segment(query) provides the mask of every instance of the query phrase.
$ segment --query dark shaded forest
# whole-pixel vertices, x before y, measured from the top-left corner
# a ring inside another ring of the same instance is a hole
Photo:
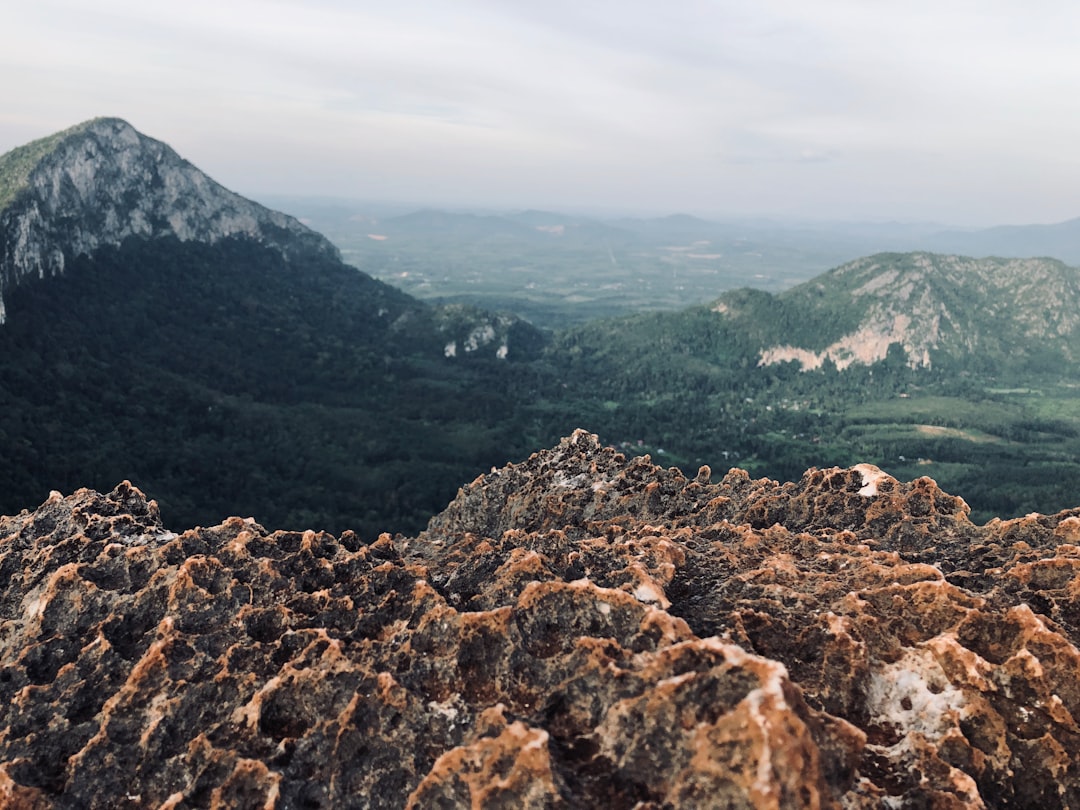
[[[603,441],[695,473],[701,463],[721,474],[731,465],[781,480],[799,477],[806,468],[872,462],[903,479],[929,475],[971,503],[977,520],[1064,508],[1080,502],[1080,406],[1068,381],[1049,372],[1005,376],[938,357],[932,370],[910,370],[899,345],[874,366],[801,372],[795,363],[758,368],[762,336],[799,319],[764,293],[742,292],[759,334],[703,308],[598,321],[545,336],[522,323],[511,329],[507,359],[481,352],[447,358],[445,342],[468,331],[472,310],[447,314],[332,259],[278,254],[238,239],[210,246],[190,241],[131,242],[70,263],[64,275],[23,285],[8,294],[8,321],[0,331],[0,513],[35,507],[54,489],[66,492],[85,486],[106,490],[127,478],[158,500],[168,525],[213,524],[234,513],[280,528],[416,532],[476,475],[550,445],[579,426],[598,433]]]

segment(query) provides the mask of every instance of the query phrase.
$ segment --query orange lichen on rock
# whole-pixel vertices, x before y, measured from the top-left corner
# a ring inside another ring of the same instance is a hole
[[[274,531],[240,518],[178,534],[163,527],[155,504],[126,482],[105,496],[86,489],[0,521],[0,712],[0,807],[547,807],[676,808],[1079,807],[1080,803],[1080,510],[973,526],[966,505],[924,478],[905,484],[870,466],[810,471],[798,482],[780,484],[733,471],[717,484],[620,455],[579,431],[549,451],[475,479],[419,537],[362,541],[353,534]]]
[[[457,747],[440,756],[431,770],[407,799],[406,808],[511,806],[522,808],[544,808],[562,804],[548,747],[549,735],[545,730],[528,727],[519,720],[504,728],[497,737],[481,737],[468,745]]]

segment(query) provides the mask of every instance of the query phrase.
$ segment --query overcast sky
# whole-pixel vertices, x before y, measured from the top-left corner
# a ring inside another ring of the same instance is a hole
[[[0,0],[0,152],[98,115],[122,116],[143,132],[166,142],[217,180],[246,195],[305,194],[452,204],[815,218],[931,220],[952,224],[1056,222],[1080,216],[1080,7],[1076,0],[714,0],[543,0],[357,0],[187,0],[180,4],[141,0]]]

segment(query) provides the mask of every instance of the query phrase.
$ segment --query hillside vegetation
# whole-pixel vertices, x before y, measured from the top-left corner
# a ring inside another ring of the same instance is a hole
[[[313,257],[286,262],[279,253],[240,239],[217,244],[132,240],[73,262],[63,276],[20,286],[11,294],[11,316],[0,332],[0,513],[8,514],[43,501],[51,489],[105,488],[126,477],[158,499],[169,520],[207,524],[240,512],[274,525],[379,531],[420,527],[451,498],[459,485],[480,471],[527,452],[517,402],[528,394],[510,390],[517,355],[537,340],[526,325],[511,325],[509,358],[497,360],[493,351],[464,353],[452,362],[442,352],[447,341],[467,342],[475,321],[465,312],[440,313],[335,261]]]
[[[528,276],[550,282],[533,304],[553,322],[572,323],[586,313],[673,306],[685,292],[742,279],[754,245],[715,225],[687,218],[606,224],[541,212],[491,218],[427,212],[361,226],[386,240],[365,238],[362,258],[398,281],[441,273],[481,294],[445,296],[453,305],[428,305],[305,245],[320,238],[300,228],[294,246],[272,250],[241,238],[206,242],[135,238],[68,261],[62,276],[22,284],[10,292],[9,321],[0,331],[0,512],[41,503],[52,489],[108,488],[128,477],[159,500],[168,520],[207,524],[239,511],[278,527],[416,531],[474,476],[586,427],[607,442],[695,472],[700,463],[783,479],[798,477],[808,467],[874,462],[901,478],[929,475],[970,502],[978,519],[1053,510],[1073,504],[1080,476],[1080,412],[1071,371],[1079,357],[1080,289],[1076,270],[1053,260],[976,260],[925,254],[879,254],[848,263],[782,292],[737,288],[704,306],[597,320],[543,334],[518,318],[491,314],[461,301],[510,302]],[[1,167],[9,195],[50,148],[74,129],[7,154]],[[710,226],[725,261],[693,235]],[[421,246],[433,234],[429,252],[400,252],[402,244]],[[634,271],[667,267],[670,279]],[[492,270],[511,256],[521,259],[500,274]]]
[[[724,295],[714,306],[593,323],[558,334],[548,353],[563,363],[569,402],[593,401],[590,425],[608,440],[652,450],[657,457],[692,469],[699,463],[742,466],[755,474],[791,480],[808,467],[872,462],[903,479],[927,475],[968,500],[978,519],[1060,509],[1073,502],[1080,480],[1080,404],[1074,370],[1077,347],[1077,271],[1052,260],[968,260],[919,254],[870,256],[779,295],[744,289]],[[809,370],[797,359],[779,359],[771,349],[780,345],[826,356]],[[861,358],[824,351],[853,335],[875,351]],[[924,336],[936,327],[938,344],[932,349]]]
[[[836,272],[781,296],[747,289],[727,294],[714,306],[596,321],[544,337],[526,324],[459,307],[434,309],[327,257],[285,260],[281,254],[239,239],[219,244],[132,241],[73,262],[64,275],[14,290],[8,323],[0,331],[0,431],[5,463],[0,466],[0,513],[41,503],[52,489],[106,488],[127,477],[159,500],[167,520],[208,524],[239,511],[275,527],[415,531],[452,498],[458,486],[493,466],[519,459],[582,426],[604,441],[693,473],[706,463],[719,475],[731,465],[781,480],[797,478],[808,468],[871,462],[902,479],[929,475],[970,502],[977,520],[1065,508],[1080,490],[1080,401],[1070,372],[1073,336],[1058,334],[1072,299],[1043,301],[1049,331],[1010,325],[981,298],[972,298],[987,316],[981,322],[958,291],[948,303],[949,318],[972,324],[967,344],[992,348],[976,356],[946,348],[930,352],[929,367],[916,364],[900,342],[891,342],[879,361],[840,368],[832,359],[809,371],[794,361],[761,364],[763,350],[781,340],[815,350],[864,325],[868,306],[843,287],[854,271]],[[874,257],[881,279],[912,264],[911,256]],[[465,348],[497,330],[510,356]],[[1000,335],[1017,334],[1010,347]]]
[[[922,253],[879,253],[838,265],[822,263],[886,232],[791,230],[762,222],[728,226],[685,216],[608,222],[541,211],[494,215],[426,211],[367,218],[335,207],[317,212],[343,251],[292,218],[223,189],[170,148],[117,119],[96,119],[0,156],[0,379],[0,513],[37,505],[54,489],[109,488],[127,477],[158,499],[168,521],[211,524],[238,512],[280,527],[415,532],[472,478],[584,427],[609,443],[696,472],[701,463],[788,480],[809,467],[873,462],[903,479],[927,474],[970,502],[977,520],[1073,506],[1080,476],[1080,417],[1075,370],[1080,357],[1080,281],[1077,270],[1053,259],[975,259]],[[560,329],[549,333],[495,308],[526,313]]]

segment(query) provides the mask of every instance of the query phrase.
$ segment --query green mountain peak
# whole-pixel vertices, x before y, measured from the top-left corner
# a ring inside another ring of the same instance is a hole
[[[222,187],[162,142],[143,135],[121,118],[99,117],[13,150],[0,158],[0,296],[26,278],[60,275],[75,257],[89,255],[104,245],[118,245],[130,237],[150,239],[173,237],[183,241],[216,242],[228,237],[246,237],[287,254],[306,251],[337,257],[337,249],[324,238],[290,217],[266,208]],[[0,299],[0,323],[5,313]]]
[[[114,117],[96,117],[61,131],[15,148],[0,156],[0,212],[4,209],[15,199],[19,192],[27,188],[30,176],[44,158],[50,154],[61,144],[73,136],[79,135],[94,127],[104,125],[134,129],[125,120]]]

